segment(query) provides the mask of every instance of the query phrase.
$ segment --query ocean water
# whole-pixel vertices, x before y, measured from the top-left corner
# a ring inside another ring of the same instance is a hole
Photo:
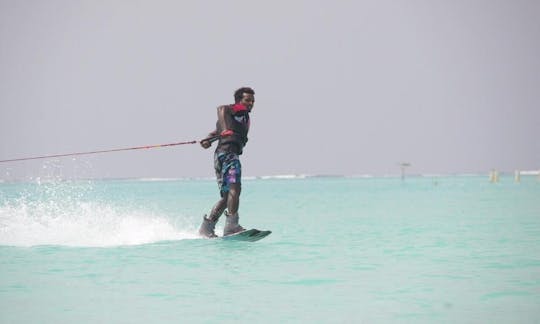
[[[64,181],[0,184],[0,323],[378,323],[540,323],[540,181],[535,177],[522,177],[521,184],[503,176],[498,184],[489,183],[486,176],[449,177],[366,178],[253,179],[244,181],[240,213],[242,226],[273,230],[269,237],[254,243],[198,239],[196,233],[201,218],[218,198],[214,180],[143,181]]]

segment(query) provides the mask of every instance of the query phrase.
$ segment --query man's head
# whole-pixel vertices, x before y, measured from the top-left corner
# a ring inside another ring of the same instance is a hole
[[[235,103],[244,105],[250,112],[252,110],[255,101],[254,97],[255,93],[253,89],[248,87],[243,87],[235,91],[234,95]]]

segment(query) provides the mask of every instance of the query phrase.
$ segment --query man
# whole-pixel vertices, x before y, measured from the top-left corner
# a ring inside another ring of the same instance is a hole
[[[247,135],[249,130],[250,122],[250,114],[255,101],[253,88],[243,87],[234,92],[235,104],[221,106],[217,108],[218,119],[216,125],[216,129],[200,142],[201,146],[206,149],[210,147],[213,141],[219,140],[214,155],[214,165],[221,198],[213,207],[209,215],[205,215],[199,231],[200,236],[210,238],[215,237],[215,225],[225,210],[226,220],[223,236],[229,235],[246,230],[239,223],[238,209],[241,190],[241,164],[239,158],[248,139]]]

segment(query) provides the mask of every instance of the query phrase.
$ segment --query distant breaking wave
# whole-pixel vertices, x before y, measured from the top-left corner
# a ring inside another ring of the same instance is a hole
[[[343,174],[279,174],[277,175],[247,176],[243,176],[242,180],[248,181],[255,180],[286,180],[320,178],[357,178],[361,179],[384,178],[401,178],[400,174],[385,174],[381,175],[365,174],[353,174],[347,175]],[[131,181],[154,182],[191,181],[215,181],[215,177],[211,176],[209,177],[143,177],[139,178],[135,177],[131,178],[84,178],[72,180],[55,179],[49,180],[45,179],[41,181],[38,177],[36,180],[26,181],[9,180],[0,179],[0,184],[4,183],[31,182],[37,181],[42,183],[51,182],[55,183],[65,181]],[[416,174],[414,173],[406,174],[405,177],[419,177],[430,178],[453,177],[488,177],[489,172],[479,172],[477,173],[436,173]],[[540,176],[540,171],[520,171],[520,175],[525,176]],[[509,175],[514,174],[513,172],[500,172],[501,175]]]

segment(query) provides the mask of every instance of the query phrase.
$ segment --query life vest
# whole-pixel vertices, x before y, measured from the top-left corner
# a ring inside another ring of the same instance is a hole
[[[238,154],[242,154],[242,151],[248,140],[247,134],[248,135],[250,124],[250,119],[249,112],[245,106],[236,104],[225,106],[224,118],[228,129],[233,131],[233,135],[222,137],[219,140],[216,151],[230,151]],[[223,130],[218,119],[216,126],[217,133],[220,134]]]

